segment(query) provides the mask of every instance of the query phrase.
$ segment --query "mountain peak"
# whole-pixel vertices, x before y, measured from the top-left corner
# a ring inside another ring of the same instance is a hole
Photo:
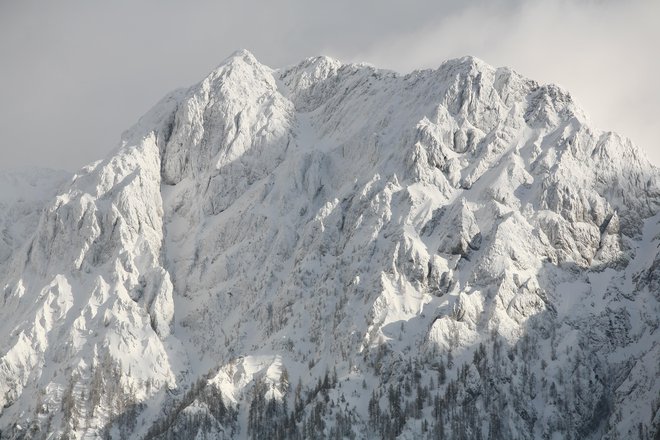
[[[199,83],[201,85],[212,82],[222,81],[226,77],[234,76],[237,80],[237,84],[246,81],[250,78],[270,78],[272,69],[260,63],[254,55],[248,50],[242,49],[234,52],[220,63],[204,80]]]
[[[227,64],[233,62],[243,62],[249,64],[255,64],[259,63],[253,53],[246,49],[238,49],[228,56],[221,64]]]
[[[465,69],[488,70],[494,70],[494,67],[477,57],[469,55],[464,56],[446,60],[441,63],[441,69],[443,65],[444,66],[455,66],[460,67]]]

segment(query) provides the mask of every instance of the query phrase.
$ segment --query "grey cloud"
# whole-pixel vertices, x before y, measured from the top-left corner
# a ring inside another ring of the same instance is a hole
[[[660,63],[660,59],[653,55],[655,46],[660,42],[660,29],[657,25],[657,18],[660,14],[660,3],[652,1],[610,2],[533,1],[524,3],[503,12],[502,8],[467,8],[430,26],[404,36],[398,36],[387,44],[357,55],[358,58],[371,60],[374,64],[387,65],[397,70],[408,70],[416,66],[429,67],[439,64],[444,58],[469,54],[475,55],[492,64],[511,66],[523,74],[540,81],[558,83],[573,94],[598,128],[617,131],[629,137],[644,149],[653,163],[660,164],[660,144],[655,133],[660,110],[660,86],[656,78]]]
[[[645,147],[655,162],[660,163],[660,151],[651,131],[659,116],[660,86],[653,79],[659,63],[650,53],[660,39],[652,21],[658,14],[657,2],[533,1],[461,2],[457,1],[306,1],[300,0],[237,2],[155,0],[99,2],[70,1],[48,2],[0,0],[0,134],[1,168],[34,165],[73,169],[106,155],[117,143],[120,133],[169,90],[194,83],[235,49],[248,48],[263,62],[274,67],[285,66],[312,55],[325,54],[347,61],[364,61],[401,71],[436,66],[444,59],[471,53],[494,65],[508,65],[537,80],[560,83],[573,92],[599,127],[616,129]]]

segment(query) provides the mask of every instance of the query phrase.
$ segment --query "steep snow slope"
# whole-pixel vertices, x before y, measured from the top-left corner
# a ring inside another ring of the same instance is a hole
[[[86,167],[49,203],[33,233],[21,248],[12,248],[11,264],[4,275],[0,352],[0,427],[4,438],[51,437],[175,438],[206,434],[212,438],[337,437],[583,438],[652,436],[659,431],[660,174],[625,137],[593,129],[570,95],[556,86],[541,86],[506,68],[494,68],[474,58],[451,60],[436,69],[401,75],[363,65],[345,65],[326,57],[312,58],[288,69],[272,70],[244,51],[232,55],[198,85],[170,94],[123,136],[120,148],[107,159]]]
[[[47,169],[26,168],[0,172],[0,277],[3,277],[11,256],[26,241],[36,228],[43,206],[55,196],[60,186],[70,177],[67,172]]]

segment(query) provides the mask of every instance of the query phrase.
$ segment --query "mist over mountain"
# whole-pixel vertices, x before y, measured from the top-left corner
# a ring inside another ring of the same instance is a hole
[[[658,438],[660,423],[660,173],[626,137],[593,129],[568,92],[554,85],[541,85],[507,68],[495,68],[471,56],[444,62],[439,68],[403,74],[317,56],[280,70],[264,66],[245,50],[232,54],[198,84],[170,93],[123,135],[117,151],[73,174],[37,171],[1,175],[0,212],[0,439],[175,438],[455,438],[459,439]]]

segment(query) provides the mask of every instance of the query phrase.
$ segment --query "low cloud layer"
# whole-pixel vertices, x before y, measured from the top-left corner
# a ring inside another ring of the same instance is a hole
[[[660,82],[654,78],[660,62],[654,54],[660,39],[660,28],[656,24],[660,6],[658,1],[497,1],[493,2],[417,1],[314,2],[299,0],[277,2],[145,1],[79,2],[0,1],[0,133],[1,168],[35,165],[73,170],[93,160],[106,156],[118,142],[119,134],[169,90],[194,83],[236,48],[247,48],[268,66],[285,66],[312,55],[327,54],[345,61],[364,61],[401,71],[438,66],[443,59],[470,54],[498,66],[507,65],[541,82],[555,82],[570,90],[599,128],[616,130],[632,138],[656,164],[660,164],[660,145],[654,134],[660,114]]]

